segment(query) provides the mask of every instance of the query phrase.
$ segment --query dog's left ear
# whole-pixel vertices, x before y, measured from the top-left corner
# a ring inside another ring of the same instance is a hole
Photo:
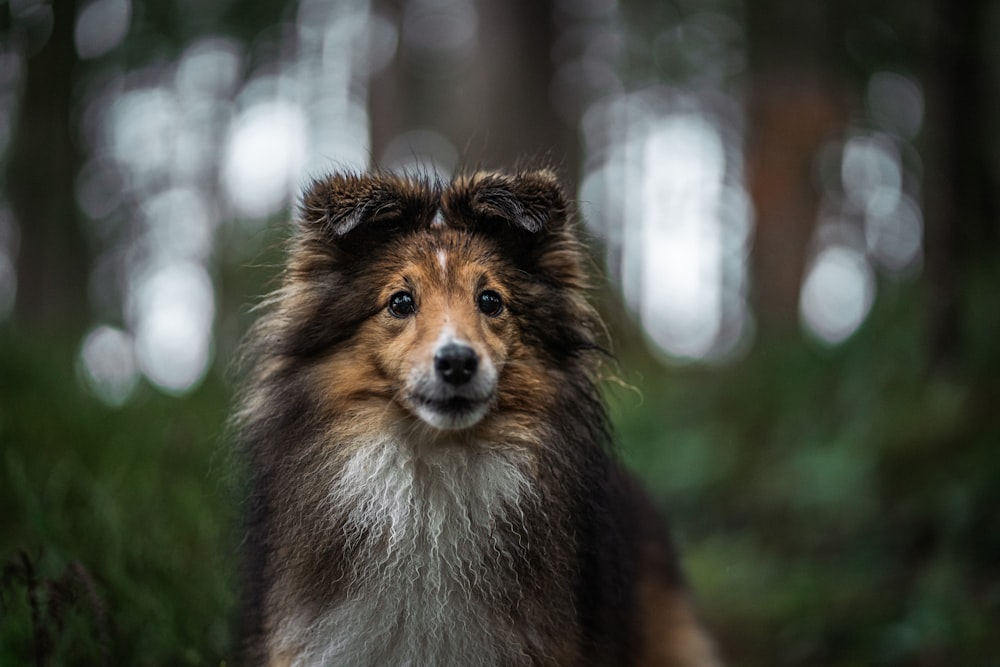
[[[445,194],[442,203],[445,215],[450,225],[470,227],[484,232],[484,227],[500,225],[516,231],[535,235],[548,231],[555,231],[566,224],[568,202],[556,175],[551,170],[537,170],[511,174],[484,172],[457,179]]]

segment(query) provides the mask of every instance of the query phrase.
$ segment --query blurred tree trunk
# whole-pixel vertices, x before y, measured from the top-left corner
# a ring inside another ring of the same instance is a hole
[[[847,119],[846,107],[839,93],[803,72],[800,79],[756,81],[750,104],[750,135],[747,154],[748,185],[757,217],[752,261],[755,305],[763,328],[782,330],[797,326],[798,302],[811,242],[816,226],[820,194],[815,178],[815,159],[822,145],[842,131]]]
[[[549,87],[554,73],[550,49],[554,36],[552,0],[513,0],[505,3],[473,2],[478,20],[472,51],[453,60],[441,55],[429,57],[408,47],[406,28],[401,19],[408,3],[404,0],[376,2],[378,12],[396,18],[397,25],[402,25],[400,44],[395,61],[371,82],[373,156],[379,160],[387,145],[402,132],[431,128],[448,139],[459,153],[459,166],[467,169],[508,167],[540,160],[554,163],[566,177],[574,177],[578,150],[575,130],[557,117],[550,102]]]
[[[555,74],[551,49],[556,40],[553,2],[549,0],[516,0],[509,2],[479,2],[481,20],[479,42],[481,71],[490,72],[486,79],[477,81],[479,74],[473,71],[470,81],[476,85],[483,120],[479,132],[486,132],[487,153],[493,166],[511,167],[527,160],[549,160],[559,169],[565,180],[575,178],[578,168],[578,143],[576,130],[558,117],[551,101],[551,84]]]
[[[748,56],[752,91],[748,103],[747,177],[757,217],[752,262],[755,308],[763,328],[782,330],[797,326],[798,300],[810,241],[815,228],[820,194],[814,179],[814,157],[825,142],[842,132],[847,122],[848,107],[843,85],[831,73],[839,45],[827,41],[843,35],[838,15],[825,3],[758,0],[746,3]]]
[[[85,326],[88,310],[87,292],[89,253],[79,225],[74,188],[80,158],[73,135],[71,112],[75,68],[78,63],[74,42],[76,0],[55,0],[52,4],[54,22],[51,34],[42,48],[28,59],[21,103],[7,168],[7,194],[20,228],[20,247],[18,259],[18,289],[13,317],[16,325],[28,330],[71,335]]]
[[[932,6],[929,23],[930,36],[926,78],[927,117],[925,137],[926,191],[926,280],[929,287],[929,333],[930,359],[933,364],[948,366],[957,361],[963,344],[961,306],[962,270],[971,263],[995,256],[998,249],[997,217],[1000,210],[996,196],[997,180],[992,153],[996,145],[995,120],[990,114],[984,46],[994,37],[986,33],[988,4],[981,0],[937,0]]]

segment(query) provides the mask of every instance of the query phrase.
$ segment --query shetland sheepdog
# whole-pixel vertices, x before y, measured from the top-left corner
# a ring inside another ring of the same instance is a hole
[[[614,457],[607,412],[598,387],[605,329],[587,299],[586,255],[576,235],[571,207],[552,171],[461,175],[448,183],[383,173],[339,174],[314,182],[302,200],[280,286],[266,301],[246,344],[244,386],[234,420],[249,472],[245,622],[246,661],[253,664],[370,666],[663,665],[702,667],[718,664],[711,642],[698,621],[659,517]]]

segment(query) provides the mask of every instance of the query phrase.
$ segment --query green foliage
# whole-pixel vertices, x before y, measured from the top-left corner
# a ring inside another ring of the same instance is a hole
[[[58,345],[40,345],[7,332],[0,334],[0,554],[4,571],[0,628],[0,664],[102,664],[106,655],[112,664],[145,665],[182,664],[218,664],[230,653],[234,571],[234,514],[227,482],[229,463],[220,446],[225,411],[225,395],[214,378],[189,397],[174,400],[145,387],[125,408],[115,410],[86,395],[68,369],[73,369],[71,349]],[[37,620],[32,622],[29,596],[35,596]],[[41,662],[36,642],[42,641]]]
[[[991,309],[971,309],[964,358],[951,368],[927,368],[915,293],[888,285],[871,319],[856,337],[837,350],[807,340],[763,341],[749,358],[729,368],[674,371],[637,382],[644,398],[637,408],[635,394],[616,392],[612,398],[628,459],[671,511],[694,588],[732,663],[743,665],[999,665],[1000,639],[993,630],[1000,624],[1000,514],[1000,420],[990,397],[997,397],[997,347]],[[990,298],[986,279],[969,299],[982,305]],[[624,367],[649,365],[638,357],[622,361]]]

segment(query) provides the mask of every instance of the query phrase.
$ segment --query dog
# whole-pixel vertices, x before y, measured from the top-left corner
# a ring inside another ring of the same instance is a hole
[[[244,378],[234,422],[248,478],[243,641],[248,664],[378,666],[659,665],[705,667],[719,665],[713,643],[699,622],[661,519],[615,458],[609,418],[599,388],[606,347],[603,323],[588,300],[587,257],[570,203],[552,171],[476,172],[445,182],[384,172],[341,173],[313,182],[302,199],[279,288],[264,301],[243,353]]]

